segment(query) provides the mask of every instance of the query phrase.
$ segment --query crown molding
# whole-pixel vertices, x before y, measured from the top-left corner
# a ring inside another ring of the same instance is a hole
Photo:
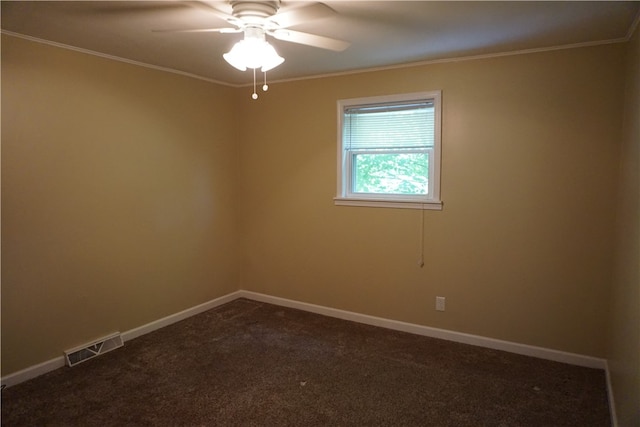
[[[272,84],[343,76],[366,73],[425,66],[428,65],[459,62],[480,60],[512,56],[598,46],[610,44],[624,43],[629,41],[640,22],[640,12],[625,36],[621,38],[561,45],[539,48],[535,48],[478,55],[472,55],[437,59],[360,69],[290,78],[286,78],[270,81]],[[251,87],[253,83],[234,84],[166,67],[158,66],[98,52],[61,43],[51,41],[6,30],[1,30],[0,33],[38,43],[45,44],[86,54],[129,64],[180,75],[205,81],[224,86],[238,88]]]
[[[111,60],[125,63],[155,70],[167,72],[201,80],[220,85],[231,87],[238,87],[241,85],[234,85],[229,83],[182,71],[176,70],[172,68],[158,66],[138,61],[128,59],[91,50],[56,42],[6,30],[1,30],[0,33],[10,36],[23,39],[34,42],[48,45],[81,53],[99,57]]]

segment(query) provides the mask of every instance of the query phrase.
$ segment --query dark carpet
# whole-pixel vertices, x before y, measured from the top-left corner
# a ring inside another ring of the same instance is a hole
[[[2,393],[2,425],[11,426],[472,426],[610,426],[604,371],[585,368],[378,328],[244,299],[240,299],[130,341],[121,348],[71,368],[62,368],[21,384],[5,389]]]

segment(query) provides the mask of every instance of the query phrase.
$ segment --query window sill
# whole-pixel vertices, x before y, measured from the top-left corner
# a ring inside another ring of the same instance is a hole
[[[334,204],[337,206],[347,206],[370,207],[374,207],[404,209],[436,210],[442,210],[443,206],[442,201],[426,201],[422,202],[414,201],[399,201],[383,200],[372,198],[354,198],[334,197]]]

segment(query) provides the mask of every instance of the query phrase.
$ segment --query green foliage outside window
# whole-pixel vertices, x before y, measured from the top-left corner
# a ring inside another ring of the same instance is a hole
[[[353,166],[355,171],[353,191],[357,193],[402,194],[427,194],[428,184],[428,153],[373,153],[353,154]]]

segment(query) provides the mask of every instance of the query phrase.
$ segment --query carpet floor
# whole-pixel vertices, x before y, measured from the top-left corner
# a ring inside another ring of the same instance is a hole
[[[11,426],[444,426],[523,426],[542,427],[565,426],[610,426],[604,371],[586,368],[394,331],[239,298],[232,302],[127,342],[124,347],[71,368],[62,368],[2,391],[2,425]]]

